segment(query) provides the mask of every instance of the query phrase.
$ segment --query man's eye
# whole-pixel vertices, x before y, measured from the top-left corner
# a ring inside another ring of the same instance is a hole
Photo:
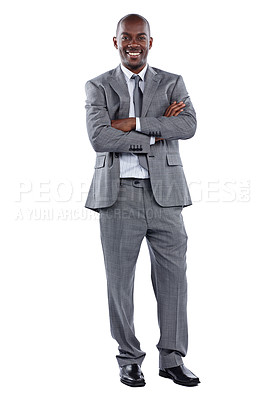
[[[128,37],[126,36],[122,36],[122,40],[128,40]]]
[[[146,37],[144,36],[139,37],[140,40],[146,40]]]

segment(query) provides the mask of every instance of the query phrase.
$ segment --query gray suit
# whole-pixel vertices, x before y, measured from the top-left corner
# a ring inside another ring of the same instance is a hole
[[[192,204],[184,173],[179,151],[178,140],[192,138],[196,129],[196,115],[183,81],[182,77],[154,68],[148,67],[145,77],[142,112],[140,119],[141,131],[122,132],[111,127],[111,120],[127,118],[129,114],[129,95],[124,75],[119,67],[91,80],[86,83],[86,91],[87,129],[91,143],[96,153],[96,160],[94,174],[86,203],[86,207],[100,213],[101,236],[106,272],[111,333],[119,345],[118,365],[137,363],[141,365],[145,356],[135,335],[133,316],[133,296],[135,268],[142,240],[146,237],[151,260],[151,276],[158,307],[158,319],[160,330],[160,339],[157,345],[159,352],[159,368],[167,368],[182,364],[182,358],[187,352],[187,296],[186,261],[187,237],[181,214],[183,207]],[[119,152],[147,153],[150,179],[120,178]],[[163,117],[165,110],[174,101],[183,101],[187,105],[177,117]],[[150,136],[160,137],[164,138],[150,146]]]
[[[118,119],[127,118],[129,113],[129,96],[126,81],[119,65],[118,67],[91,80],[86,83],[86,91],[87,129],[92,146],[97,153],[94,174],[85,207],[96,210],[100,208],[111,206],[117,199],[119,188],[119,152],[147,153],[150,177],[153,194],[158,204],[164,207],[175,206],[187,206],[191,204],[191,200],[186,181],[179,152],[178,139],[189,139],[194,135],[196,128],[196,115],[181,76],[173,74],[154,68],[148,67],[145,78],[145,88],[143,97],[142,116],[140,117],[141,133],[134,131],[127,133],[114,129],[110,125],[111,119]],[[164,117],[163,115],[167,107],[175,100],[185,102],[186,106],[183,112],[176,117]],[[158,136],[168,140],[159,141],[154,145],[150,146],[150,136]]]

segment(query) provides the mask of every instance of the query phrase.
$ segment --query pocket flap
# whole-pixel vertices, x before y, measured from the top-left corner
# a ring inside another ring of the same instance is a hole
[[[105,163],[105,161],[106,155],[97,155],[96,160],[96,162],[94,168],[100,168],[104,167]]]
[[[168,165],[178,165],[182,166],[182,162],[180,156],[177,154],[167,154],[167,161]]]

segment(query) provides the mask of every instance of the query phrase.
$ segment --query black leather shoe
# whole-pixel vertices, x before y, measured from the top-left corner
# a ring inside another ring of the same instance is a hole
[[[121,366],[120,369],[120,381],[125,384],[132,387],[140,387],[145,385],[146,383],[145,384],[144,376],[139,365],[137,364],[128,364],[130,365]]]
[[[186,368],[184,364],[182,364],[182,365],[174,367],[162,369],[159,370],[159,375],[163,377],[172,379],[175,383],[180,385],[187,386],[197,386],[200,382],[199,378],[194,375],[191,371]]]

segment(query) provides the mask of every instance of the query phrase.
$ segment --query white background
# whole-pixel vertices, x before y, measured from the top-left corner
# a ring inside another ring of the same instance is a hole
[[[7,1],[1,8],[1,135],[5,142],[1,149],[1,227],[3,231],[1,242],[1,382],[2,399],[47,399],[130,398],[177,398],[188,399],[263,398],[265,373],[265,252],[265,116],[265,64],[263,58],[265,49],[263,1],[172,1],[164,2],[144,1],[135,6],[123,1],[26,1]],[[150,280],[150,265],[145,239],[138,260],[135,285],[135,328],[143,350],[148,353],[142,367],[148,384],[143,388],[130,388],[120,383],[116,358],[117,344],[110,336],[104,265],[100,241],[98,215],[83,208],[93,172],[95,156],[87,135],[85,123],[85,81],[119,65],[119,56],[112,43],[117,21],[124,15],[132,12],[140,13],[150,21],[154,44],[149,56],[149,65],[182,75],[197,113],[198,127],[195,137],[180,144],[184,167],[194,202],[183,213],[188,236],[189,328],[189,350],[184,363],[203,381],[197,388],[184,388],[158,376],[158,353],[156,346],[159,339],[155,301]]]

